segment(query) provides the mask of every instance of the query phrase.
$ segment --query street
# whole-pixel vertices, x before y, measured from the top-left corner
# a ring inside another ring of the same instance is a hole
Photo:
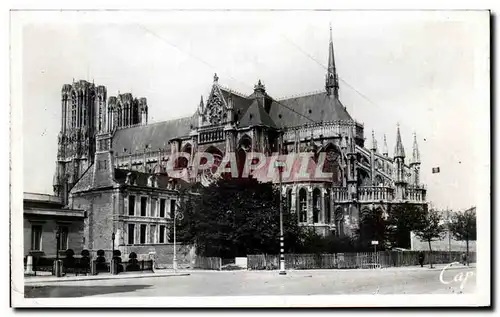
[[[222,296],[245,295],[309,295],[362,294],[433,294],[474,293],[476,288],[476,267],[455,267],[448,269],[441,275],[442,267],[435,269],[411,267],[413,268],[396,268],[372,270],[317,270],[289,271],[286,276],[280,276],[277,271],[192,271],[189,276],[156,277],[90,281],[63,282],[49,283],[37,286],[25,286],[25,298],[46,297],[111,296],[115,297],[132,296]]]

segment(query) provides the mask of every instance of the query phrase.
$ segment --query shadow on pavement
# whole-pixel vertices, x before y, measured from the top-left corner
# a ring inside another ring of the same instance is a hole
[[[107,294],[116,293],[131,292],[149,287],[151,285],[122,285],[120,286],[98,286],[100,287],[92,286],[25,286],[24,290],[25,292],[25,298],[41,298],[64,297],[81,297],[86,296]]]

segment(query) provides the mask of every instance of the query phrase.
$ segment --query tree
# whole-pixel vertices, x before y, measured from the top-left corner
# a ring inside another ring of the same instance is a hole
[[[179,222],[177,229],[179,240],[196,244],[198,254],[209,257],[213,256],[225,258],[231,258],[237,256],[246,256],[247,254],[264,253],[279,254],[280,219],[279,210],[279,190],[270,183],[261,183],[253,179],[222,179],[206,187],[200,188],[199,195],[184,194],[179,210],[185,215]],[[297,249],[300,242],[301,233],[295,214],[288,213],[283,205],[283,223],[286,252],[293,252]]]
[[[461,241],[466,241],[466,256],[467,265],[469,265],[469,241],[474,241],[477,239],[476,224],[476,209],[475,207],[465,211],[456,213],[452,216],[449,224],[449,228],[450,232],[455,239]]]
[[[360,217],[359,226],[356,232],[359,240],[360,247],[365,251],[370,250],[371,252],[372,248],[371,241],[379,241],[380,250],[383,250],[385,248],[388,237],[387,238],[389,221],[384,217],[383,211],[380,207],[375,209],[363,209]]]
[[[431,209],[427,213],[422,222],[420,227],[414,233],[421,239],[428,242],[430,254],[429,257],[430,267],[433,268],[432,257],[432,249],[431,242],[437,240],[442,240],[444,237],[446,228],[443,222],[443,217],[438,211]]]
[[[425,225],[426,208],[415,204],[404,203],[391,206],[388,211],[387,236],[388,244],[394,247],[408,248],[411,246],[410,235],[410,231],[417,231]]]

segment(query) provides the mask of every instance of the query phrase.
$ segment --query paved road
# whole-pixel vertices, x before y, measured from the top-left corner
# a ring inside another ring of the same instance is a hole
[[[131,279],[67,282],[34,287],[30,286],[25,286],[25,297],[69,297],[92,296],[218,296],[245,295],[323,295],[348,294],[429,294],[474,293],[476,288],[476,268],[455,268],[445,271],[443,275],[443,281],[452,283],[446,285],[440,282],[440,270],[425,268],[403,268],[399,269],[365,270],[325,270],[291,271],[285,276],[281,276],[275,271],[240,271],[208,272],[200,271],[192,272],[190,276],[160,277]],[[469,275],[462,290],[460,286],[468,271]],[[462,276],[462,282],[453,280],[458,280]]]

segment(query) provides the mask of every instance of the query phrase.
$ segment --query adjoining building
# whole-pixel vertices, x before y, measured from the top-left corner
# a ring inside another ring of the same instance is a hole
[[[86,212],[81,209],[73,209],[65,207],[62,201],[61,197],[50,195],[31,193],[24,193],[23,206],[24,250],[24,256],[31,254],[37,256],[56,257],[56,250],[63,252],[68,249],[73,249],[77,255],[80,253],[84,244],[84,223],[87,216]],[[57,239],[56,235],[58,230],[60,235],[58,247],[57,243]]]

